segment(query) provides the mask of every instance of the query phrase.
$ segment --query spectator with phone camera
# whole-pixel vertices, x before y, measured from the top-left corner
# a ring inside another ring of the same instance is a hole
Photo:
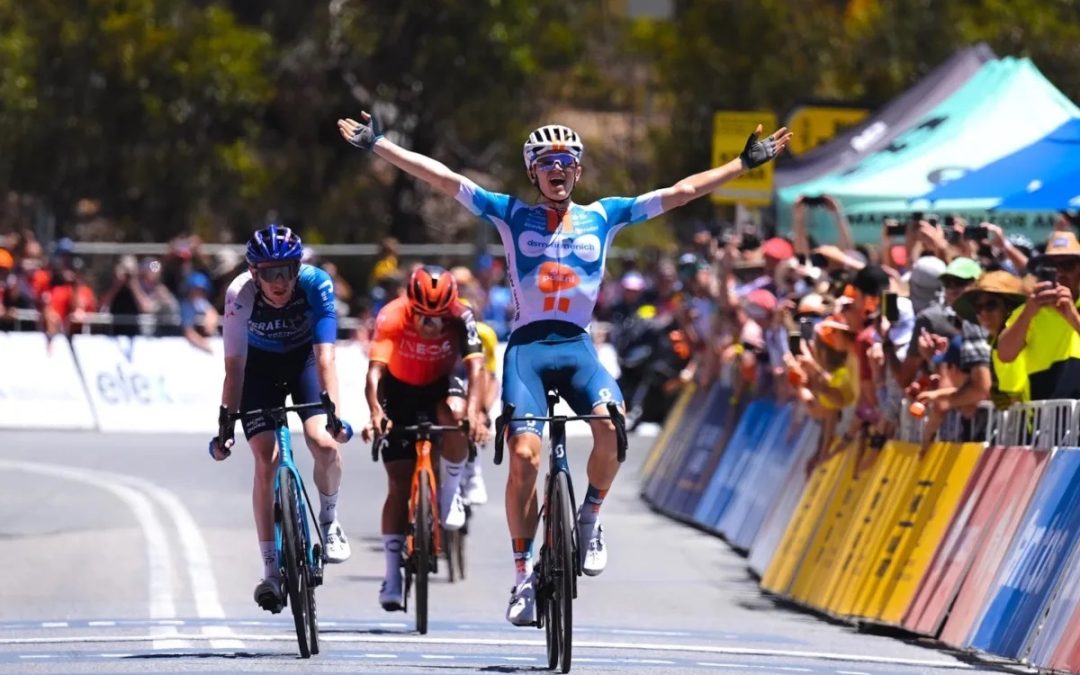
[[[965,292],[955,303],[955,312],[965,320],[976,322],[988,333],[988,341],[991,346],[992,368],[991,399],[999,409],[1007,409],[1011,404],[1029,400],[1027,378],[1022,356],[1010,363],[1002,363],[996,344],[1009,316],[1026,301],[1023,283],[1019,278],[1005,271],[992,271],[982,275],[974,287]]]
[[[1071,231],[1054,231],[1050,237],[1044,254],[1033,264],[1035,283],[1025,302],[1009,316],[998,340],[999,357],[1003,363],[1011,363],[1021,357],[1028,377],[1031,400],[1080,398],[1080,311],[1077,306],[1077,299],[1080,295],[1080,243]]]

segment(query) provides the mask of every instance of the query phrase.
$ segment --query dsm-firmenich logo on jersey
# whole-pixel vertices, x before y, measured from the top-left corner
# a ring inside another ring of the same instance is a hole
[[[545,256],[555,258],[563,258],[572,254],[585,262],[596,262],[601,256],[601,243],[599,237],[593,234],[587,234],[575,237],[563,235],[549,235],[531,231],[525,231],[518,237],[519,252],[529,257]]]

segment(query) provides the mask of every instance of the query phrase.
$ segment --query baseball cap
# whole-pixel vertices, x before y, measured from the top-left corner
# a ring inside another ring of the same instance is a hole
[[[814,293],[810,293],[801,298],[797,306],[796,316],[804,316],[809,315],[824,316],[826,312],[824,298],[820,294]]]
[[[971,281],[977,280],[982,275],[983,271],[979,263],[970,258],[964,257],[958,257],[948,264],[943,272],[940,276],[941,279],[948,277]],[[1080,246],[1078,246],[1078,254],[1080,254]]]
[[[204,274],[200,272],[193,272],[185,279],[185,285],[187,290],[190,290],[194,288],[200,289],[208,293],[213,289],[209,278]]]
[[[892,323],[888,332],[889,339],[898,351],[898,356],[902,359],[906,353],[907,348],[913,338],[915,323],[915,313],[912,301],[906,297],[897,297],[897,307],[899,315],[898,320]]]
[[[934,256],[924,256],[915,261],[908,277],[909,293],[916,312],[920,311],[934,301],[942,285],[940,277],[946,271],[946,265],[944,261]]]
[[[777,261],[788,259],[794,257],[794,249],[792,244],[786,240],[779,237],[774,237],[765,241],[762,246],[763,254],[765,258]]]
[[[641,291],[645,289],[646,285],[644,277],[639,272],[631,271],[622,276],[620,283],[623,289],[630,291]]]

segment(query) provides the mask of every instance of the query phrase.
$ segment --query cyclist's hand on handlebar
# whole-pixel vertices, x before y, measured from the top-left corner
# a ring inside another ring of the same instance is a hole
[[[216,461],[222,461],[226,459],[230,456],[232,447],[234,443],[234,439],[227,439],[223,445],[220,443],[220,439],[215,436],[210,441],[208,445],[208,451],[210,456]]]
[[[348,422],[343,419],[339,419],[340,428],[334,438],[340,445],[348,442],[354,437],[354,431],[352,426]]]
[[[359,148],[370,151],[378,140],[383,138],[381,127],[377,118],[366,112],[361,112],[360,120],[346,119],[339,119],[337,123],[339,131],[343,138],[351,144]]]
[[[392,421],[386,417],[382,409],[372,410],[372,414],[371,419],[362,432],[362,440],[369,443],[373,441],[376,436],[385,435],[392,429]]]
[[[483,410],[473,412],[468,415],[469,427],[469,436],[471,441],[478,445],[484,444],[490,436],[488,425],[488,419]]]

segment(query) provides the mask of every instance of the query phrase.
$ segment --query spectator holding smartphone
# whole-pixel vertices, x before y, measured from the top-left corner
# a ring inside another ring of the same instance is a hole
[[[955,312],[965,320],[976,322],[988,333],[992,359],[992,370],[991,399],[998,409],[1005,409],[1014,403],[1029,400],[1027,377],[1022,355],[1011,363],[1002,363],[996,344],[1009,316],[1026,301],[1023,284],[1019,278],[1005,271],[994,271],[983,274],[972,289],[965,292],[955,303]]]
[[[1077,298],[1080,294],[1080,243],[1071,231],[1055,231],[1050,237],[1044,254],[1035,265],[1037,282],[1023,305],[1011,314],[998,340],[999,357],[1003,363],[1011,363],[1022,356],[1032,400],[1080,398],[1080,311],[1077,307]]]

